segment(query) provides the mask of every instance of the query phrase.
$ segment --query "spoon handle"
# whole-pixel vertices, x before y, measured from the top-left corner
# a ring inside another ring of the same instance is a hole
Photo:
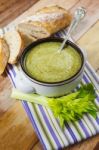
[[[74,19],[72,21],[68,30],[65,38],[62,44],[61,45],[60,49],[59,47],[59,51],[60,53],[63,49],[67,40],[68,40],[71,34],[76,28],[82,18],[85,16],[86,12],[85,8],[81,7],[80,7],[78,8],[77,8],[75,12]]]

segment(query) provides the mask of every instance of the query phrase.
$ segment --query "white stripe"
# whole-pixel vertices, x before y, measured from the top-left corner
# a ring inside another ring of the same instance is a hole
[[[94,100],[94,101],[97,107],[99,106],[99,103],[97,99]],[[94,82],[90,81],[90,80],[86,74],[85,75],[88,81],[94,84]],[[86,84],[85,80],[83,78],[82,80],[83,84]],[[97,93],[98,97],[99,96],[99,92],[98,94],[97,90],[94,91]],[[97,106],[97,104],[98,104],[98,105]]]
[[[89,76],[91,80],[94,84],[97,90],[99,90],[99,85],[98,84],[88,69],[86,65],[85,70],[86,72]],[[97,77],[97,75],[96,75],[95,71],[92,70],[93,74]],[[87,64],[88,65],[89,65],[88,61]],[[88,77],[87,76],[87,78],[88,78]]]
[[[8,70],[11,75],[12,79],[15,80],[15,78],[12,71],[8,65],[7,64],[7,68]],[[14,81],[14,82],[15,82],[16,81]]]
[[[59,31],[59,36],[61,36],[63,38],[67,37],[66,36],[62,30],[60,33]]]
[[[70,144],[74,144],[74,140],[66,127],[64,127],[64,132],[70,143]]]
[[[81,120],[86,129],[89,134],[89,136],[92,136],[92,134],[89,128],[86,123],[82,118]]]
[[[32,104],[28,102],[27,104],[28,104],[30,110],[32,115],[35,120],[35,122],[40,134],[42,137],[44,143],[48,149],[48,150],[52,150],[52,148],[45,134],[39,121],[37,116],[36,115],[35,110],[34,112],[33,105]]]
[[[62,129],[57,122],[51,110],[49,109],[47,109],[47,111],[51,118],[51,120],[53,123],[58,133],[56,134],[60,134],[57,136],[61,135],[60,136],[64,144],[64,146],[68,146],[69,144],[69,143],[66,136],[65,136],[63,131],[62,130]]]
[[[99,77],[89,62],[87,60],[87,64],[92,72],[93,72],[97,79],[99,80]],[[88,69],[87,66],[86,68]],[[94,77],[93,76],[93,78],[94,78]]]
[[[48,109],[46,108],[44,108],[44,110],[49,121],[51,126],[52,127],[54,132],[55,132],[56,137],[58,138],[59,142],[60,143],[63,148],[64,146],[64,144],[58,133],[58,131],[54,125],[53,126],[53,122],[51,118],[50,119],[51,115],[48,113]],[[68,144],[69,143],[66,143],[66,147]],[[55,125],[55,122],[54,123]],[[67,141],[66,140],[66,142],[67,142]]]
[[[94,126],[97,131],[99,132],[99,126],[96,121],[95,118],[93,118],[89,113],[88,116],[93,123]]]
[[[81,134],[83,139],[86,139],[86,136],[84,132],[83,131],[83,130],[80,125],[78,121],[76,121],[75,124],[77,127],[77,128]]]
[[[39,118],[43,124],[45,132],[46,132],[50,140],[51,141],[54,148],[55,149],[59,148],[58,147],[58,146],[55,141],[55,140],[51,134],[50,130],[49,130],[45,121],[43,117],[42,113],[39,108],[39,106],[35,105],[36,110],[38,114]]]
[[[69,124],[69,125],[77,139],[77,141],[81,141],[81,138],[76,128],[75,127],[71,121]]]
[[[88,115],[83,115],[83,118],[87,125],[90,129],[90,130],[92,133],[92,135],[95,135],[96,134],[96,130],[93,125],[92,123],[87,116]]]
[[[89,117],[92,123],[96,130],[98,127],[99,129],[99,125],[97,128],[97,123],[95,119],[89,114],[88,115],[88,119]],[[86,84],[86,83],[83,79],[83,83]],[[97,100],[96,99],[96,101],[97,101]]]
[[[63,38],[65,38],[65,36],[66,36],[63,32],[64,31],[59,32],[59,36]]]

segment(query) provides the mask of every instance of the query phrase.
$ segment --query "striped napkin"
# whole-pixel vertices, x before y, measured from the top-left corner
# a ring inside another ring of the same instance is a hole
[[[73,122],[66,123],[64,129],[61,128],[58,121],[53,115],[52,111],[49,109],[43,106],[37,104],[33,104],[28,102],[22,101],[22,103],[25,109],[38,136],[42,144],[44,149],[49,150],[57,150],[61,149],[70,145],[81,141],[95,135],[99,133],[99,112],[97,112],[97,118],[95,119],[89,114],[85,114],[81,120]],[[96,93],[97,97],[94,102],[98,109],[99,109],[99,92],[98,94],[99,86],[99,79],[98,77],[91,66],[87,61],[82,81],[81,82],[78,86],[77,89],[83,84],[92,83],[94,86]],[[17,67],[10,65],[8,65],[7,69],[7,73],[13,84],[16,88],[16,81],[15,79],[18,72],[17,71]],[[54,36],[63,36],[65,35],[65,31],[62,32]]]

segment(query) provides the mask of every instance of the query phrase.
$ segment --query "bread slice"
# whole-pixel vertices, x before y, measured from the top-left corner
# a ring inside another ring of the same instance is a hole
[[[52,6],[48,7],[45,7],[35,13],[36,14],[30,17],[25,21],[19,24],[18,27],[17,27],[20,32],[25,32],[32,36],[36,37],[37,39],[44,38],[48,37],[53,34],[68,26],[70,24],[72,17],[70,13],[68,11],[61,7],[57,6]]]
[[[29,21],[30,22],[20,23],[17,28],[19,32],[27,33],[29,35],[37,39],[45,38],[50,36],[50,33],[45,29],[47,28],[42,27],[39,22],[35,22]]]
[[[19,32],[15,30],[8,32],[4,35],[4,39],[5,39],[9,47],[10,52],[10,56],[8,62],[8,63],[13,64],[17,63],[18,59],[20,56],[23,50],[24,46],[22,38]]]
[[[36,41],[36,38],[35,38],[28,34],[24,32],[25,33],[21,32],[20,33],[20,34],[24,43],[24,49],[26,47],[33,42]]]
[[[0,75],[3,73],[6,67],[9,57],[10,51],[9,53],[9,48],[6,42],[3,38],[0,38]]]

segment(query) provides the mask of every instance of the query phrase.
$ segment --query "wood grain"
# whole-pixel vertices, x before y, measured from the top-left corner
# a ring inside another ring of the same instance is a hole
[[[58,0],[52,0],[54,1],[48,0],[41,0],[39,1],[32,7],[26,11],[21,15],[14,20],[13,23],[16,24],[27,17],[27,16],[31,16],[32,15],[38,10],[46,6],[53,5],[58,5],[62,7],[63,7],[68,10],[72,8],[74,5],[75,7],[76,2],[77,4],[79,0],[68,0],[70,1],[66,0],[60,0],[62,1]]]
[[[97,21],[99,18],[99,1],[97,0],[91,1],[93,0],[60,0],[62,1],[56,0],[41,0],[34,5],[32,6],[34,0],[23,0],[25,1],[20,0],[20,2],[17,0],[10,0],[10,5],[7,0],[0,0],[0,25],[3,26],[12,20],[17,16],[24,11],[25,11],[23,14],[16,18],[14,22],[15,24],[17,23],[26,17],[32,15],[34,12],[42,7],[49,5],[57,4],[65,8],[70,10],[73,13],[75,9],[79,6],[83,6],[86,7],[87,11],[87,15],[85,18],[78,27],[73,37],[77,42],[80,46],[86,49],[88,54],[88,58],[90,62],[96,70],[98,73],[99,71],[99,21]],[[16,101],[11,99],[10,97],[11,91],[11,83],[5,73],[4,75],[0,77],[0,150],[43,150],[41,143],[40,143],[36,134],[20,102],[16,102]],[[94,150],[94,149],[99,141],[99,136],[96,136],[90,139],[74,145],[64,149],[67,150]],[[32,7],[27,10],[26,9],[31,6]]]
[[[15,102],[13,106],[11,107],[10,108],[7,112],[8,113],[3,114],[0,118],[0,150],[22,150],[24,147],[24,150],[28,150],[32,148],[35,144],[36,142],[37,144],[38,139],[29,120],[27,117],[26,113],[25,113],[22,105],[21,102]]]
[[[87,53],[87,57],[89,61],[96,71],[99,67],[99,20],[92,28],[87,31],[89,32],[87,32],[79,39],[77,43],[83,48],[85,49]],[[97,73],[99,73],[98,71]]]
[[[0,27],[2,27],[14,19],[18,16],[23,12],[25,11],[30,7],[36,2],[39,0],[19,0],[21,1],[17,0],[8,0],[10,1],[6,0],[0,0]]]

